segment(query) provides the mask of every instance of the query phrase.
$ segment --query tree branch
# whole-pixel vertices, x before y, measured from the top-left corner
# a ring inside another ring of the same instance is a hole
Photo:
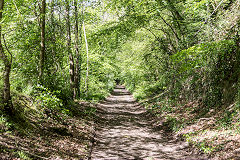
[[[169,28],[170,26],[170,28],[176,37],[178,41],[179,40],[180,40],[177,34],[171,25],[167,23],[165,19],[159,14],[161,13],[158,13],[158,15]]]

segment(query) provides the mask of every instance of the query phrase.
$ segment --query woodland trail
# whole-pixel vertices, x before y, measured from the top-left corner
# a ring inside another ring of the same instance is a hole
[[[98,119],[96,131],[96,141],[94,145],[92,150],[91,159],[96,160],[104,159],[105,160],[125,159],[146,160],[159,160],[192,159],[205,159],[196,155],[191,154],[190,150],[191,150],[187,143],[175,140],[171,135],[166,133],[163,129],[157,129],[152,126],[150,116],[148,116],[146,110],[136,102],[131,94],[122,86],[116,86],[111,96],[110,96],[104,101],[98,105],[97,116],[98,114]]]

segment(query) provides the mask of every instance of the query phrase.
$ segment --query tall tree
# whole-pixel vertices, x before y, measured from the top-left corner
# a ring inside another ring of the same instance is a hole
[[[42,0],[41,11],[40,20],[41,20],[40,24],[41,28],[41,43],[40,56],[39,77],[40,81],[42,81],[42,78],[44,70],[45,53],[45,26],[46,22],[45,22],[46,6],[46,0]]]
[[[83,28],[85,40],[86,47],[87,57],[87,65],[86,74],[85,85],[86,89],[85,87],[86,91],[86,95],[87,95],[88,89],[88,80],[89,76],[88,78],[89,74],[89,57],[88,44],[87,39],[85,25],[83,20]]]
[[[50,14],[51,30],[50,28],[51,34],[50,40],[51,42],[51,54],[53,58],[53,61],[51,61],[55,63],[55,71],[52,73],[56,74],[56,73],[59,69],[60,68],[56,58],[57,55],[56,54],[57,47],[55,46],[57,46],[56,37],[56,32],[57,32],[56,28],[56,24],[55,20],[56,21],[54,16],[55,12],[55,2],[57,1],[53,0],[51,2]],[[56,83],[55,80],[54,83]]]
[[[76,59],[76,63],[75,80],[75,88],[76,92],[75,93],[74,98],[79,97],[80,97],[80,84],[81,76],[80,78],[81,74],[81,56],[80,51],[81,45],[80,47],[81,41],[81,30],[79,33],[79,26],[78,28],[79,23],[78,8],[77,0],[74,0],[74,8],[75,24],[75,43]],[[80,30],[82,27],[82,18],[80,21]],[[80,35],[79,34],[80,32]],[[79,38],[80,37],[80,40]]]
[[[70,84],[71,96],[73,99],[75,94],[76,96],[75,83],[74,85],[75,72],[74,67],[75,69],[74,64],[74,60],[71,48],[71,30],[70,13],[70,7],[69,0],[66,0],[66,18],[67,34],[67,48],[69,57],[70,67]]]
[[[4,107],[7,112],[11,114],[12,114],[13,108],[11,99],[10,88],[10,76],[12,61],[12,54],[8,51],[11,57],[10,60],[9,60],[7,55],[5,54],[4,49],[2,43],[2,22],[3,16],[4,0],[0,0],[0,22],[1,20],[0,27],[0,57],[3,61],[4,63],[4,82],[3,99]]]

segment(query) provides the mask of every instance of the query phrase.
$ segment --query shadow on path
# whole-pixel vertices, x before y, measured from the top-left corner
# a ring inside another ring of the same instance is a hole
[[[142,107],[136,102],[131,94],[122,86],[116,86],[116,87],[111,95],[98,105],[97,113],[98,117],[96,137],[96,142],[93,148],[91,156],[93,160],[98,160],[102,159],[107,160],[119,159],[152,160],[165,160],[186,159],[190,160],[197,159],[201,159],[201,157],[197,157],[197,155],[191,155],[189,147],[187,143],[177,141],[167,134],[162,130],[157,131],[153,129],[153,126],[151,126],[151,120],[148,118],[146,110]]]

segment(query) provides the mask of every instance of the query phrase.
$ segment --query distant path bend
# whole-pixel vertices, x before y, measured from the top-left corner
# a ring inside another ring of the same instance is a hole
[[[188,147],[187,143],[177,141],[167,135],[161,130],[154,130],[150,123],[149,119],[146,115],[146,110],[136,102],[131,94],[123,86],[117,85],[112,94],[104,101],[98,105],[97,113],[98,117],[96,137],[96,143],[93,147],[91,156],[92,160],[129,160],[133,159],[138,160],[154,160],[187,159],[197,159],[197,156],[191,155],[188,151]],[[200,159],[198,156],[198,160]]]

